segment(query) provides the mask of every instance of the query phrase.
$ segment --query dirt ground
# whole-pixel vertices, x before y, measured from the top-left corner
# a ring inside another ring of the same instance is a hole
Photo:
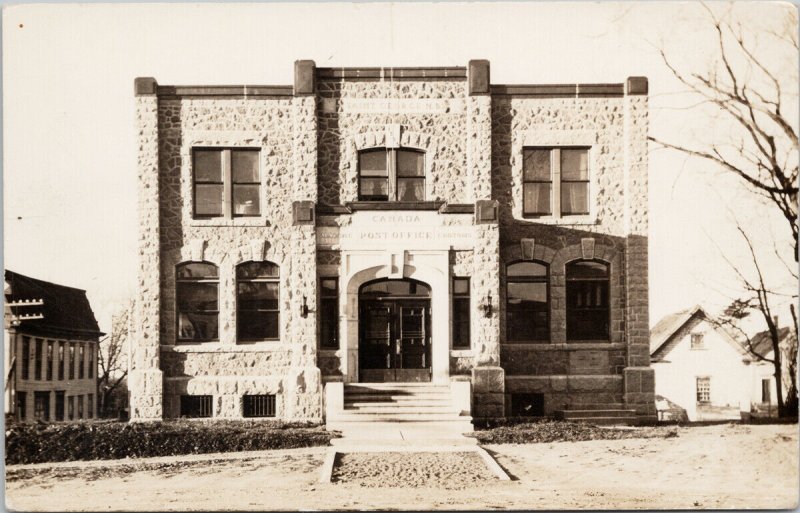
[[[317,483],[326,448],[287,450],[245,454],[155,459],[132,463],[95,463],[13,466],[7,468],[6,504],[9,509],[32,511],[194,510],[427,509],[561,509],[724,508],[796,508],[798,500],[798,425],[718,425],[678,428],[677,437],[517,445],[490,445],[485,447],[512,477],[512,482],[478,481],[463,490],[410,483],[406,488],[375,483]]]

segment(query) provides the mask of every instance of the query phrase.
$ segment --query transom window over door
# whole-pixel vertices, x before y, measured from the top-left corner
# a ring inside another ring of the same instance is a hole
[[[510,342],[540,342],[549,341],[549,275],[547,266],[537,262],[526,261],[509,264],[507,268],[506,307],[506,339]]]
[[[594,340],[605,341],[609,340],[609,321],[610,317],[609,298],[609,274],[608,265],[602,262],[594,261],[577,261],[566,264],[567,328],[567,341]]]
[[[244,341],[279,340],[279,289],[280,267],[270,262],[247,262],[238,265],[236,269],[237,285],[237,340]]]
[[[425,201],[425,176],[424,153],[418,150],[377,148],[359,152],[359,201]]]
[[[209,341],[218,339],[218,318],[219,314],[218,297],[219,276],[217,267],[210,263],[199,262],[179,264],[176,268],[177,341]]]
[[[523,153],[523,215],[527,217],[552,216],[557,217],[590,214],[589,197],[588,148],[524,148]]]
[[[208,149],[193,149],[194,218],[224,218],[258,216],[260,212],[260,182],[259,149]]]

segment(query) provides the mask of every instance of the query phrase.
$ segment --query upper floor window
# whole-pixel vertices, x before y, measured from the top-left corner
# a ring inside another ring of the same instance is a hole
[[[567,341],[586,340],[608,340],[610,311],[609,304],[609,273],[607,264],[596,261],[577,261],[566,264],[567,334]]]
[[[532,217],[541,216],[564,216],[589,214],[589,199],[588,148],[525,148],[523,152],[523,215]]]
[[[525,261],[507,265],[506,310],[506,339],[511,342],[536,342],[549,340],[549,286],[548,267],[540,263]]]
[[[359,151],[359,201],[425,201],[425,176],[424,153],[416,150],[379,148]]]
[[[193,154],[193,182],[194,218],[225,218],[255,216],[260,215],[260,171],[259,161],[260,151],[255,149],[194,149]]]
[[[691,349],[704,349],[704,342],[703,333],[691,333]]]
[[[275,340],[279,339],[279,285],[280,267],[270,262],[247,262],[238,265],[236,269],[237,289],[237,338],[241,341]]]
[[[199,262],[178,264],[176,269],[177,337],[178,341],[205,341],[218,339],[218,289],[219,281],[218,268],[211,263]]]

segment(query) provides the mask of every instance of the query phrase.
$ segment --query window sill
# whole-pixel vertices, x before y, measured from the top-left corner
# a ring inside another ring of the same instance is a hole
[[[169,351],[179,353],[233,353],[256,352],[263,352],[287,350],[290,347],[280,341],[264,341],[262,342],[241,342],[237,344],[231,344],[216,342],[194,343],[180,343],[172,345],[164,344],[160,346],[163,351]]]
[[[319,348],[318,351],[320,355],[325,356],[338,356],[338,354],[340,350],[339,348]]]
[[[524,348],[539,350],[574,350],[597,349],[609,350],[618,349],[625,349],[625,344],[606,341],[587,341],[560,343],[554,343],[537,341],[533,342],[516,342],[504,342],[501,347],[506,347],[510,349],[526,349]]]
[[[270,226],[270,223],[268,219],[264,217],[239,217],[231,219],[219,218],[199,219],[191,218],[188,223],[189,226],[194,227],[253,227]]]
[[[589,214],[590,215],[578,215],[563,217],[544,216],[517,217],[515,219],[518,223],[529,224],[543,224],[565,226],[590,225],[594,225],[598,224],[597,216]]]
[[[414,201],[410,202],[402,201],[358,201],[354,202],[348,202],[344,205],[353,211],[364,210],[437,210],[444,205],[444,201]]]
[[[470,348],[460,348],[456,349],[451,349],[449,354],[453,357],[470,357],[474,356],[474,351]]]

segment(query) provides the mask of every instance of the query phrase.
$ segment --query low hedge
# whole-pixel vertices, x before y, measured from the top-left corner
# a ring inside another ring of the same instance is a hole
[[[469,435],[478,439],[479,443],[486,444],[523,444],[618,439],[641,438],[666,438],[678,436],[676,428],[659,427],[617,428],[613,426],[600,427],[586,423],[562,421],[549,419],[520,421],[515,419],[509,419],[508,421],[495,423],[494,426],[487,425],[479,426],[477,430]]]
[[[333,435],[317,425],[300,423],[285,423],[278,421],[192,421],[181,420],[149,423],[97,422],[48,424],[23,424],[6,427],[6,465],[17,464],[85,460],[133,458],[226,452],[296,448],[328,445]]]

